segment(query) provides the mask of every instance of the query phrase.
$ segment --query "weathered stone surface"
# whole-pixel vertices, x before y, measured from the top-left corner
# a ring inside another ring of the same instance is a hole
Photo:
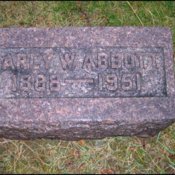
[[[125,135],[151,136],[168,126],[175,121],[175,102],[174,97],[175,91],[171,34],[168,28],[160,28],[112,27],[66,27],[68,28],[50,29],[26,28],[6,28],[0,29],[0,137],[16,139],[54,138],[68,140],[76,140],[84,138],[103,138],[109,136]]]

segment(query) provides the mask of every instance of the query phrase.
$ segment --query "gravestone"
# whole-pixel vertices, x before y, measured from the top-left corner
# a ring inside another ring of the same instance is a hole
[[[45,138],[69,140],[90,139],[97,139],[112,136],[131,136],[135,135],[143,137],[153,136],[171,124],[175,121],[175,102],[174,98],[175,90],[173,66],[173,56],[171,32],[167,28],[145,27],[68,27],[56,29],[42,28],[6,28],[0,29],[0,137],[12,139],[28,139]]]

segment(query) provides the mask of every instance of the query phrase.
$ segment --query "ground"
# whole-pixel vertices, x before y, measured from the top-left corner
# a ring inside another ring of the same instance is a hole
[[[175,124],[157,134],[159,135],[151,138],[143,139],[135,137],[120,137],[108,138],[100,140],[83,140],[74,142],[51,140],[15,141],[0,138],[0,173],[104,173],[175,173]],[[162,1],[152,2],[148,1],[138,2],[123,1],[117,2],[110,1],[106,2],[100,1],[95,2],[91,1],[82,2],[78,1],[60,2],[17,2],[0,1],[0,27],[60,27],[67,26],[163,26],[171,29],[173,35],[174,51],[175,49],[175,2],[171,1]]]

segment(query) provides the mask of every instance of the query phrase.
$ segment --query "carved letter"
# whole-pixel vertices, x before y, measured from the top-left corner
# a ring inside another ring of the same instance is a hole
[[[60,59],[63,70],[73,70],[75,68],[74,65],[75,54],[73,53],[63,53],[61,54],[60,55]]]
[[[111,67],[112,69],[116,69],[121,68],[122,64],[122,60],[123,56],[122,54],[116,54],[112,53],[111,58]]]
[[[127,68],[131,68],[135,67],[135,56],[134,55],[130,55],[128,54],[124,56],[124,66]]]
[[[95,69],[96,65],[95,65],[94,61],[93,61],[91,56],[86,56],[84,60],[83,66],[83,70],[84,69],[88,71],[93,71],[91,70]]]
[[[29,69],[29,59],[28,59],[26,54],[18,54],[17,57],[17,68],[20,69]]]
[[[98,60],[98,68],[103,69],[109,68],[108,67],[108,55],[105,53],[98,53],[97,60],[98,58],[97,62]]]
[[[3,62],[2,63],[2,69],[5,70],[14,70],[15,67],[12,59],[9,55],[8,57],[4,58]]]

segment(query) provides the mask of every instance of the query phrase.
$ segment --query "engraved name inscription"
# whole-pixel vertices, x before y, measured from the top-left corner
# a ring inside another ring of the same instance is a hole
[[[115,97],[142,97],[163,96],[167,96],[166,87],[165,68],[163,50],[162,48],[139,48],[117,47],[73,48],[52,48],[0,48],[0,98],[27,98],[72,97],[78,98],[79,97],[104,97],[108,98]]]

